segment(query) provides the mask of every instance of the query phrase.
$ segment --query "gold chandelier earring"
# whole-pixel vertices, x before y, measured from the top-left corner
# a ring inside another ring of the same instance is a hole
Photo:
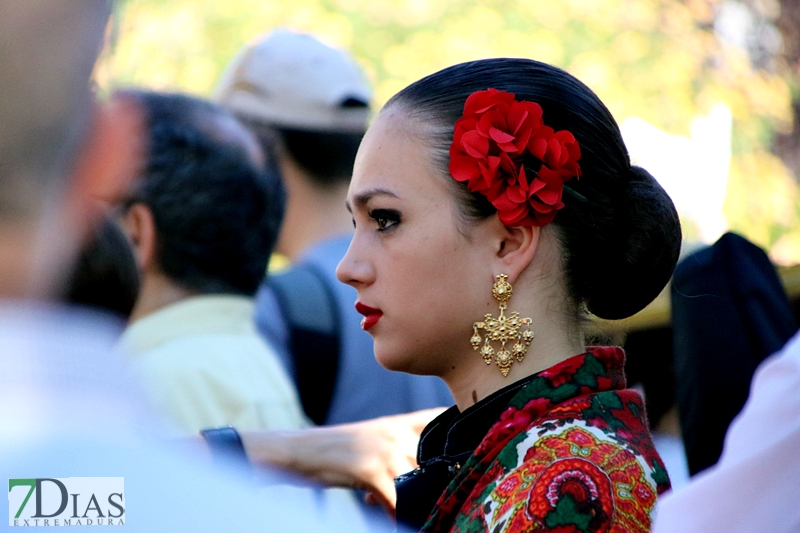
[[[487,366],[494,360],[504,377],[508,375],[515,358],[519,363],[523,360],[534,337],[534,333],[530,327],[532,322],[531,318],[520,318],[518,312],[513,312],[508,316],[504,316],[508,301],[511,297],[513,290],[511,285],[507,280],[508,276],[504,274],[498,274],[492,290],[493,295],[499,302],[499,317],[495,318],[490,314],[486,314],[483,321],[474,323],[473,327],[474,333],[470,340],[474,350],[479,350]],[[500,341],[499,351],[495,351],[490,341]],[[506,349],[506,344],[511,341],[515,341],[510,352]],[[483,339],[479,333],[480,328],[486,332]],[[522,326],[526,326],[525,331],[520,331]]]

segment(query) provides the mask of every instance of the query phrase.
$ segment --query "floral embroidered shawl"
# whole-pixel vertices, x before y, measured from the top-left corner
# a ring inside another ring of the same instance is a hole
[[[541,372],[512,399],[508,407],[439,499],[423,530],[427,532],[494,533],[538,531],[556,533],[593,533],[597,532],[644,533],[649,531],[656,496],[669,488],[669,478],[651,440],[642,399],[636,391],[626,389],[623,372],[624,352],[616,347],[596,347]]]

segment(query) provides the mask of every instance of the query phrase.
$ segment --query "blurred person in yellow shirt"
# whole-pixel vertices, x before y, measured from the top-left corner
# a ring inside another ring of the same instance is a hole
[[[120,340],[155,407],[173,424],[180,435],[191,435],[203,428],[233,424],[243,429],[298,429],[306,425],[294,388],[272,348],[257,333],[253,319],[254,297],[276,239],[283,211],[283,197],[280,180],[253,137],[232,115],[214,105],[185,95],[130,90],[122,95],[140,103],[145,112],[149,146],[145,162],[130,191],[119,202],[119,220],[133,247],[141,279],[141,289],[127,329]]]

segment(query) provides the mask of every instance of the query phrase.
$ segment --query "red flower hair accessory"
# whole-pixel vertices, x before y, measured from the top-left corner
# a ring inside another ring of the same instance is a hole
[[[457,181],[466,183],[469,190],[485,195],[498,211],[499,218],[506,226],[543,226],[550,223],[563,206],[562,197],[564,183],[573,177],[577,178],[582,174],[578,163],[581,153],[575,137],[567,130],[555,131],[543,123],[541,105],[530,101],[517,101],[514,94],[490,88],[472,93],[465,103],[463,115],[455,124],[453,141],[450,150],[449,172]]]

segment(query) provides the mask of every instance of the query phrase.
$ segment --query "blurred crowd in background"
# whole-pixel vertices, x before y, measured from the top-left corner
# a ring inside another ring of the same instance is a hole
[[[330,45],[348,50],[363,69],[374,91],[373,109],[377,109],[395,92],[422,76],[458,62],[487,57],[531,57],[564,68],[589,85],[608,106],[620,124],[628,124],[626,140],[641,130],[636,121],[647,122],[649,136],[630,148],[633,156],[665,185],[681,211],[686,239],[712,242],[726,229],[738,232],[765,249],[780,265],[800,263],[800,203],[796,177],[800,171],[800,127],[796,126],[799,48],[795,43],[800,27],[800,8],[790,0],[677,0],[528,2],[509,0],[451,2],[443,0],[304,0],[290,3],[235,0],[226,3],[143,0],[129,0],[119,3],[108,49],[95,75],[104,92],[120,85],[133,84],[210,96],[225,65],[242,46],[271,28],[283,26],[310,33]],[[699,190],[709,199],[702,214],[689,195]],[[702,133],[695,123],[711,122]]]

